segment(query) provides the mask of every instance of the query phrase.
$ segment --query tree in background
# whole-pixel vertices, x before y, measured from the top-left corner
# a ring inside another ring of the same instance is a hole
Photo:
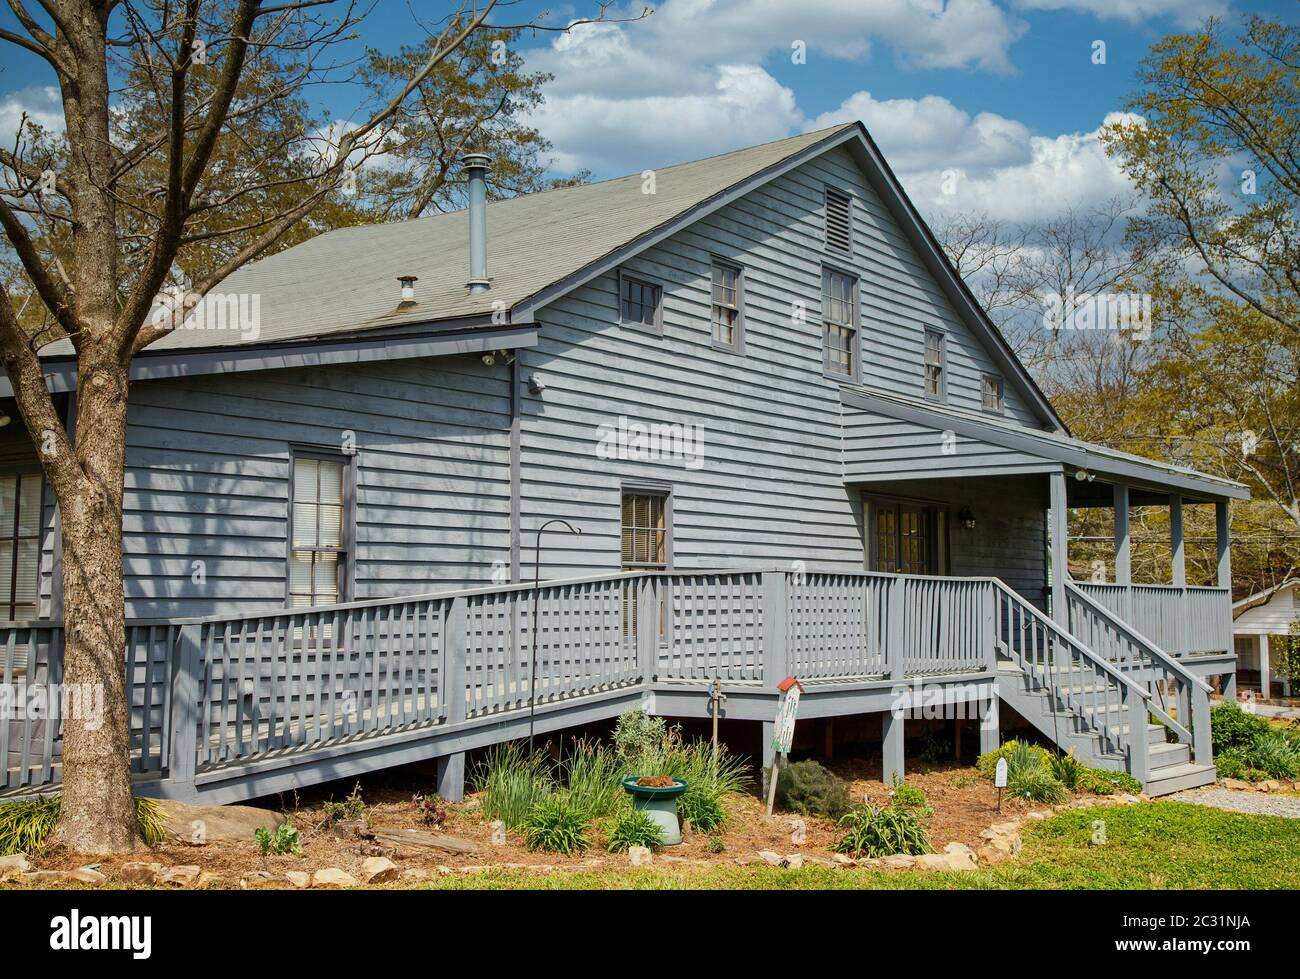
[[[265,4],[256,0],[42,0],[38,13],[9,0],[22,31],[0,30],[0,39],[43,60],[61,88],[65,133],[58,138],[26,128],[0,152],[0,221],[12,253],[0,291],[0,358],[61,514],[65,640],[64,682],[104,691],[104,723],[93,725],[64,718],[63,803],[53,839],[81,853],[123,852],[139,844],[131,793],[129,723],[123,664],[125,641],[122,524],[127,401],[133,356],[179,327],[209,291],[243,264],[329,225],[362,219],[349,195],[359,169],[391,145],[415,92],[481,32],[502,31],[486,23],[497,1],[452,3],[417,54],[372,82],[370,103],[359,119],[331,135],[308,111],[305,100],[313,89],[357,80],[339,52],[363,17],[351,3],[310,0]],[[76,359],[77,393],[69,426],[47,387],[37,351],[55,330],[65,338]],[[159,302],[162,290],[180,281],[185,289],[173,304]]]

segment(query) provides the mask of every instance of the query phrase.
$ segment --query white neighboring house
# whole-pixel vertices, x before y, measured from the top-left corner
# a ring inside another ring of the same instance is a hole
[[[1249,679],[1252,673],[1258,677],[1258,689],[1266,696],[1270,695],[1274,678],[1271,669],[1268,636],[1289,636],[1293,624],[1300,616],[1300,580],[1289,579],[1276,588],[1251,595],[1233,604],[1233,625],[1234,647],[1238,665],[1237,677],[1242,686],[1250,686]],[[1283,696],[1291,696],[1293,692],[1290,681],[1278,678]]]

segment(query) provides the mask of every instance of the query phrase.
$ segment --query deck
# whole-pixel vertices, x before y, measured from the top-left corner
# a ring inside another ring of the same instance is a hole
[[[1073,586],[1070,629],[1052,620],[996,579],[747,569],[685,572],[635,572],[358,602],[306,610],[128,623],[125,657],[131,709],[132,762],[142,794],[226,803],[419,760],[441,759],[443,793],[453,799],[461,789],[465,751],[527,735],[531,719],[538,733],[603,720],[638,705],[667,716],[706,717],[715,679],[726,696],[724,717],[772,724],[780,679],[796,674],[806,686],[801,718],[879,713],[888,765],[903,771],[901,710],[928,697],[978,706],[983,742],[996,743],[998,693],[1010,661],[1024,678],[1043,674],[1042,663],[1071,661],[1091,677],[1086,691],[1051,686],[1055,709],[1072,710],[1097,751],[1143,772],[1145,751],[1101,710],[1160,717],[1190,750],[1208,731],[1208,720],[1193,724],[1203,687],[1191,668],[1121,622],[1086,590]],[[50,790],[60,781],[60,731],[76,711],[57,709],[0,722],[0,757],[7,760],[0,791],[13,795]],[[0,625],[0,667],[13,704],[61,680],[63,633],[59,622]]]

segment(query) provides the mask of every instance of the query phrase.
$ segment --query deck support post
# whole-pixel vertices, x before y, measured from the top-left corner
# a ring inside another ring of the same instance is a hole
[[[440,677],[439,695],[445,702],[444,723],[450,725],[462,723],[467,717],[466,686],[470,679],[467,675],[467,608],[465,596],[457,596],[447,604],[443,632],[443,667]],[[465,752],[456,752],[436,759],[438,794],[448,802],[460,802],[464,797]]]
[[[1209,691],[1199,685],[1190,690],[1190,712],[1189,719],[1193,727],[1193,739],[1192,752],[1194,762],[1199,765],[1213,765],[1210,716]],[[1180,718],[1181,723],[1188,723]]]
[[[762,797],[767,800],[770,791],[769,778],[776,755],[774,743],[775,737],[775,721],[762,721],[761,726],[761,733],[762,743],[761,747],[762,769]]]
[[[1230,552],[1230,509],[1228,501],[1217,501],[1215,505],[1217,556],[1217,583],[1219,587],[1231,589],[1232,582]]]
[[[1224,700],[1231,702],[1236,701],[1237,691],[1237,680],[1235,671],[1223,675],[1221,683],[1221,695]]]
[[[1062,471],[1049,473],[1049,515],[1051,594],[1051,617],[1068,632],[1068,612],[1066,598],[1065,583],[1068,577],[1068,529],[1066,477]]]
[[[901,781],[905,776],[904,751],[905,707],[900,705],[882,713],[882,780],[887,784],[891,784],[895,778]]]
[[[1148,717],[1147,702],[1139,693],[1137,687],[1125,687],[1127,721],[1129,726],[1129,773],[1145,786],[1149,776],[1150,747],[1148,740]]]
[[[979,735],[979,750],[981,755],[1000,747],[1000,702],[995,689],[993,695],[988,699],[980,702]]]

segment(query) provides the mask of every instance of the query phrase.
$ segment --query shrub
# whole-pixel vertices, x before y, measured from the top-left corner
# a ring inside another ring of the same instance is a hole
[[[667,727],[662,718],[648,717],[642,710],[632,710],[620,716],[614,735],[615,751],[622,775],[667,776],[684,779],[690,786],[712,789],[719,796],[728,792],[744,790],[750,783],[750,768],[746,763],[730,754],[724,745],[719,745],[715,764],[712,742],[701,740],[686,742],[682,737],[680,727]]]
[[[1254,744],[1257,739],[1270,732],[1270,726],[1264,718],[1246,712],[1234,701],[1224,701],[1211,708],[1211,732],[1212,750],[1215,755],[1236,748],[1247,748]]]
[[[933,815],[934,810],[929,804],[925,792],[918,787],[907,784],[896,776],[891,793],[892,799],[891,804],[894,808],[911,811],[921,818],[926,818]]]
[[[653,765],[667,733],[665,720],[660,717],[651,717],[639,708],[625,712],[618,718],[613,738],[616,753],[627,774],[666,774],[657,770],[628,771],[629,767],[634,768],[645,763]]]
[[[721,853],[725,851],[726,847],[723,837],[716,835],[709,837],[706,846],[707,853]]]
[[[1082,767],[1079,771],[1074,789],[1080,792],[1088,792],[1098,795],[1110,795],[1118,791],[1131,794],[1136,794],[1142,791],[1142,784],[1128,772],[1105,770],[1107,769]]]
[[[61,807],[61,795],[55,795],[50,797],[0,803],[0,856],[35,852],[43,846],[57,822]],[[137,824],[146,843],[152,846],[163,842],[166,835],[164,810],[154,799],[136,798],[135,805]]]
[[[1086,779],[1086,773],[1090,770],[1076,758],[1072,751],[1064,755],[1052,755],[1049,761],[1049,767],[1053,776],[1071,791],[1080,790],[1080,779]]]
[[[1265,774],[1254,769],[1247,765],[1238,750],[1230,749],[1216,755],[1214,759],[1217,777],[1221,779],[1231,778],[1246,781],[1260,781],[1265,779]]]
[[[608,835],[608,851],[613,852],[623,852],[634,846],[642,846],[652,849],[662,846],[662,829],[646,812],[633,808],[628,808],[618,815]]]
[[[701,788],[690,787],[678,798],[677,809],[679,817],[688,821],[692,829],[704,833],[710,833],[722,827],[727,819],[727,812],[718,793],[707,787]]]
[[[1027,759],[1028,755],[1037,756],[1043,766],[1048,766],[1053,755],[1042,747],[1014,739],[1006,742],[998,748],[980,755],[975,766],[981,774],[990,779],[994,777],[998,759],[1007,758],[1009,774],[1013,758],[1019,752],[1021,759]]]
[[[276,827],[274,831],[261,826],[255,832],[255,839],[261,856],[289,854],[299,856],[303,855],[300,833],[290,822],[286,821]]]
[[[626,804],[626,795],[621,786],[619,761],[614,751],[600,744],[581,739],[574,742],[564,763],[564,769],[570,801],[584,811],[588,819],[603,818],[616,812]]]
[[[821,816],[836,819],[847,813],[850,807],[847,784],[815,760],[804,760],[779,768],[776,795],[777,801],[783,809],[800,814]]]
[[[836,851],[854,857],[881,857],[896,854],[917,855],[932,852],[928,837],[916,814],[908,810],[892,807],[877,809],[862,805],[853,808],[839,819],[839,824],[847,829],[846,835],[833,846]]]
[[[541,752],[528,758],[519,742],[495,745],[475,767],[471,779],[475,790],[484,792],[482,811],[487,819],[501,819],[509,830],[518,829],[535,806],[555,791],[555,783],[549,762]]]
[[[564,794],[556,793],[542,798],[528,812],[522,822],[522,827],[528,848],[533,851],[542,850],[564,854],[572,854],[588,848],[586,814]]]
[[[1022,766],[1012,770],[1009,763],[1008,772],[1007,790],[1010,795],[1037,802],[1053,804],[1064,801],[1069,796],[1069,790],[1054,776],[1047,766]]]
[[[1270,728],[1256,739],[1252,745],[1230,749],[1230,753],[1238,753],[1247,767],[1265,773],[1267,777],[1275,779],[1293,778],[1300,774],[1300,748],[1282,731]]]

